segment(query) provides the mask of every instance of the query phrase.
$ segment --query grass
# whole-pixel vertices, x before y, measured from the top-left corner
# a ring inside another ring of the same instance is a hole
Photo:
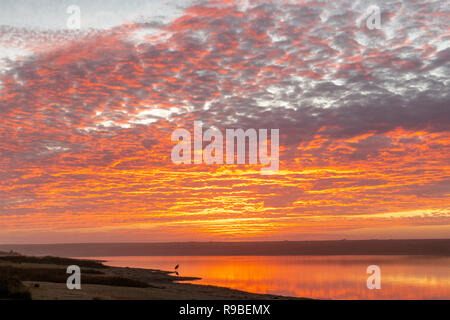
[[[66,283],[67,279],[70,275],[66,271],[66,267],[70,265],[76,265],[82,268],[81,273],[82,284],[93,284],[110,286],[147,288],[151,285],[141,281],[115,276],[106,276],[101,270],[108,267],[97,261],[54,257],[51,256],[39,257],[15,255],[16,256],[0,256],[0,263],[4,263],[0,268],[0,299],[4,298],[11,299],[31,299],[31,294],[22,283],[22,281],[62,283]],[[51,268],[38,266],[29,268],[21,268],[20,265],[25,263],[34,264],[45,264],[59,266]],[[15,263],[14,267],[5,263]]]
[[[17,277],[12,275],[7,272],[0,272],[0,299],[26,300],[31,300],[31,294],[28,290]]]
[[[19,268],[11,266],[0,266],[0,273],[7,274],[12,278],[16,278],[22,281],[52,282],[55,283],[66,283],[69,274],[67,274],[65,268]],[[86,269],[81,271],[81,279],[83,284],[92,284],[113,286],[146,288],[150,286],[144,282],[116,276],[104,276],[103,273],[97,270]]]
[[[18,264],[23,263],[51,264],[56,265],[62,265],[66,266],[71,265],[78,265],[79,267],[94,268],[108,268],[100,262],[91,260],[82,260],[67,258],[63,258],[48,256],[43,257],[23,256],[17,255],[19,256],[0,256],[0,262],[9,262]]]

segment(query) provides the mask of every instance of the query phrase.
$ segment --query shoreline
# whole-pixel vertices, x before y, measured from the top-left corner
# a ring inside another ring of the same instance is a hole
[[[229,288],[210,285],[184,283],[184,281],[193,281],[201,279],[196,277],[180,277],[172,274],[175,272],[153,269],[108,266],[97,260],[50,257],[43,257],[25,256],[17,254],[0,253],[0,274],[7,274],[10,279],[17,278],[22,282],[22,291],[29,292],[32,300],[297,300],[306,298],[301,298],[267,294],[257,294]],[[69,265],[79,265],[81,270],[81,290],[68,290],[66,280],[70,275],[65,272]]]
[[[344,240],[314,241],[271,241],[253,242],[249,241],[233,242],[165,242],[143,243],[79,243],[57,244],[0,244],[0,251],[8,251],[12,250],[30,255],[43,255],[81,257],[122,256],[245,256],[321,255],[425,255],[450,256],[450,239],[408,239],[386,240]]]

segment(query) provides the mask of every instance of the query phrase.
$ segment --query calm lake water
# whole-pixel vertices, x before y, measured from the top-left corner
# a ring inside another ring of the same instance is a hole
[[[450,257],[412,256],[141,256],[123,257],[89,257],[88,259],[107,260],[106,264],[113,266],[132,267],[167,270],[173,270],[175,265],[179,264],[179,276],[194,276],[203,278],[193,283],[215,285],[238,289],[251,292],[326,299],[450,299]],[[366,283],[369,276],[365,271],[369,265],[378,265],[381,270],[381,290],[369,290]]]

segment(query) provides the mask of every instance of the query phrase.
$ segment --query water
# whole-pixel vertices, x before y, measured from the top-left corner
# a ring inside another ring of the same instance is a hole
[[[180,264],[179,271],[180,276],[194,276],[203,278],[193,283],[222,286],[251,292],[323,299],[450,299],[450,257],[416,256],[137,256],[129,257],[89,257],[89,259],[107,260],[106,264],[111,266],[132,267],[167,270],[173,270],[175,265]],[[368,290],[367,285],[367,279],[370,275],[365,272],[369,265],[378,265],[381,269],[381,290]]]

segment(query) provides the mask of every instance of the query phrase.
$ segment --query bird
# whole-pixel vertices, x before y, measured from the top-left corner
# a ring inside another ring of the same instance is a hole
[[[175,267],[175,271],[176,270],[179,268],[179,264],[178,263]]]

